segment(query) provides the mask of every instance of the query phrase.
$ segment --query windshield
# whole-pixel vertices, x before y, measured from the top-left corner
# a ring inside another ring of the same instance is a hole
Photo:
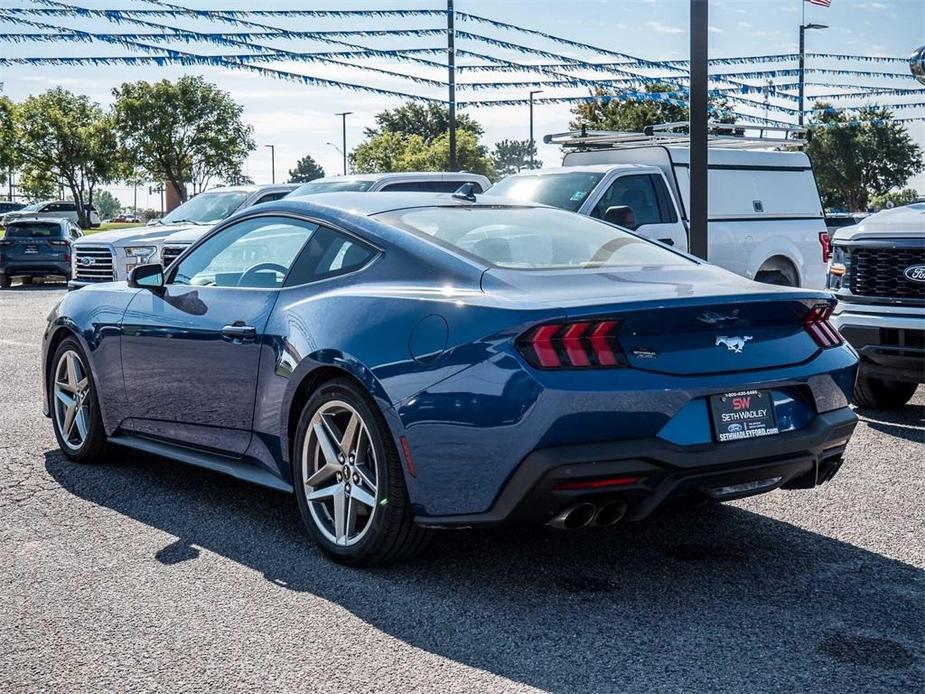
[[[293,190],[287,197],[293,197],[320,193],[341,192],[366,192],[373,184],[374,180],[365,180],[351,179],[335,180],[317,180],[306,183]]]
[[[553,206],[571,211],[577,211],[588,196],[603,177],[602,173],[575,172],[571,173],[536,175],[524,175],[512,176],[500,181],[486,192],[488,194],[530,201]]]
[[[20,212],[37,211],[41,207],[43,203],[35,203],[22,208],[21,208]]]
[[[159,220],[164,224],[173,224],[185,222],[208,225],[216,223],[230,216],[244,201],[249,194],[245,191],[233,191],[229,192],[205,192],[200,194],[184,203]]]
[[[468,206],[464,207],[436,207],[395,210],[373,216],[379,220],[397,227],[433,238],[499,267],[519,269],[589,268],[596,267],[681,265],[691,263],[684,257],[614,226],[591,218],[552,208]]]
[[[19,224],[12,224],[7,227],[4,233],[6,238],[45,238],[58,237],[62,236],[62,229],[60,225],[56,223],[21,223]]]

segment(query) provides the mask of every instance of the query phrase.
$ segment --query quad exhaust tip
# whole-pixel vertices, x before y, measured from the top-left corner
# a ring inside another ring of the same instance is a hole
[[[616,500],[597,506],[589,502],[584,502],[568,506],[546,523],[551,527],[563,530],[576,530],[593,524],[599,527],[610,527],[620,521],[624,516],[627,510],[627,503],[622,500]]]

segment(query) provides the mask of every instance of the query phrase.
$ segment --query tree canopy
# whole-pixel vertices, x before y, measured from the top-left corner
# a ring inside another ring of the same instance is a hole
[[[297,163],[294,169],[289,169],[289,183],[305,183],[325,176],[325,170],[309,155],[304,155]]]
[[[69,190],[77,207],[79,220],[82,226],[89,225],[83,205],[93,203],[93,193],[98,185],[110,181],[115,177],[117,145],[112,122],[97,104],[90,101],[88,97],[74,94],[59,87],[29,98],[16,109],[16,135],[24,176],[45,187],[49,180],[61,181]]]
[[[536,152],[535,144],[531,145],[529,140],[505,140],[495,143],[491,158],[496,173],[500,176],[506,176],[514,174],[526,169],[541,168],[543,162],[535,158]],[[531,153],[534,158],[531,166]]]
[[[374,116],[378,127],[365,129],[366,136],[371,138],[386,132],[396,133],[408,136],[419,135],[427,144],[449,130],[449,110],[440,104],[430,103],[426,105],[417,103],[409,103],[396,108],[385,110]],[[466,114],[456,114],[457,132],[465,130],[480,136],[484,133],[482,126]]]
[[[4,96],[0,96],[0,183],[6,182],[8,172],[16,166],[16,138],[14,120],[14,105],[10,99]]]
[[[447,171],[449,167],[449,133],[441,134],[428,143],[418,134],[408,135],[391,132],[383,132],[358,146],[351,155],[352,170],[357,173],[372,173],[402,171]],[[492,179],[495,173],[486,147],[479,143],[477,135],[470,131],[465,130],[457,132],[457,162],[459,170],[483,174]]]
[[[97,209],[101,219],[108,219],[120,213],[122,206],[121,202],[107,190],[101,190],[96,196],[94,204]]]
[[[608,130],[640,132],[647,126],[689,120],[689,110],[688,106],[664,101],[653,101],[624,98],[612,90],[600,88],[592,92],[593,100],[577,104],[571,110],[574,119],[568,124],[570,129],[579,130],[583,127],[593,130]],[[711,99],[711,120],[727,123],[735,122],[735,117],[724,100]],[[644,87],[647,93],[667,93],[676,89],[668,85],[655,84]]]
[[[810,122],[813,127],[813,136],[806,149],[813,162],[818,184],[826,206],[845,206],[853,210],[865,210],[871,195],[883,195],[895,188],[900,188],[913,176],[925,168],[921,148],[913,141],[904,125],[894,120],[891,112],[883,108],[871,107],[849,114],[833,108],[828,103],[816,102]]]
[[[152,179],[170,181],[184,202],[188,197],[187,183],[191,183],[194,191],[205,189],[213,177],[228,180],[240,175],[242,165],[249,153],[255,149],[251,127],[242,121],[243,108],[225,92],[197,77],[185,76],[174,82],[167,81],[126,83],[113,91],[115,98],[114,110],[116,127],[122,145],[134,164],[144,169]]]

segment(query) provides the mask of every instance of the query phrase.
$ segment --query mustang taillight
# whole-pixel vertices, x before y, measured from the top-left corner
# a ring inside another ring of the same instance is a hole
[[[517,348],[530,364],[539,368],[609,368],[626,366],[627,362],[616,336],[620,324],[619,320],[597,320],[555,323],[542,325],[528,331],[517,340]]]
[[[817,344],[824,348],[836,346],[843,343],[843,339],[838,330],[827,321],[833,310],[833,306],[829,304],[818,304],[812,307],[804,320],[804,326],[806,330],[813,338]]]

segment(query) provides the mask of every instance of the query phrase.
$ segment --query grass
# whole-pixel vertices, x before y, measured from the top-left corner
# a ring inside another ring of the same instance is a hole
[[[99,228],[83,230],[85,234],[91,234],[105,231],[123,229],[144,226],[143,224],[131,223],[103,223]]]

